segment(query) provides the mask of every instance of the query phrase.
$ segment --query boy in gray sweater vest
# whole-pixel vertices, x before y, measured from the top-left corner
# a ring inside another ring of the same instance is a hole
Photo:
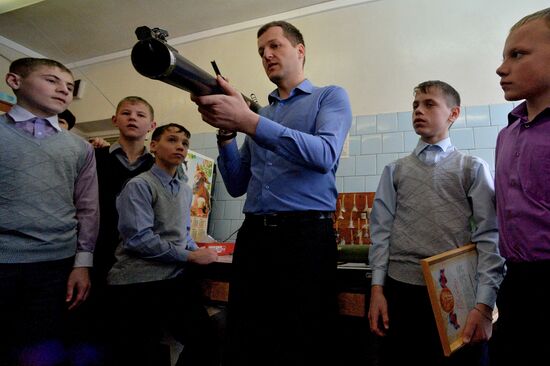
[[[119,215],[118,228],[122,239],[116,251],[116,261],[109,272],[107,280],[113,301],[113,309],[120,309],[113,321],[116,359],[115,365],[153,365],[157,361],[147,359],[153,354],[152,350],[158,343],[164,329],[169,330],[173,337],[185,346],[176,365],[216,365],[218,361],[216,334],[201,300],[200,286],[193,278],[192,264],[206,265],[217,260],[217,253],[211,249],[199,248],[190,236],[190,207],[192,199],[192,189],[177,175],[177,170],[187,156],[190,133],[182,126],[172,123],[156,128],[153,133],[150,149],[155,156],[155,163],[151,169],[129,180],[117,199],[117,208]]]
[[[383,172],[376,194],[371,217],[371,235],[373,243],[369,253],[369,260],[373,271],[369,314],[370,329],[381,337],[381,362],[388,365],[411,364],[434,365],[479,365],[486,361],[486,342],[492,334],[492,311],[504,272],[504,261],[498,251],[498,235],[494,203],[494,190],[492,177],[487,163],[476,157],[468,156],[455,149],[449,138],[449,129],[460,113],[460,96],[453,87],[441,81],[427,81],[414,88],[413,127],[420,139],[413,153],[386,166]],[[469,242],[476,242],[478,255],[476,305],[469,313],[463,329],[463,340],[467,345],[447,358],[444,357],[426,286],[422,274],[420,260],[461,246]]]
[[[17,104],[6,114],[0,116],[0,364],[34,364],[53,355],[59,360],[63,359],[63,347],[61,340],[65,334],[64,321],[68,310],[73,310],[86,300],[90,289],[89,270],[91,266],[99,221],[97,179],[95,160],[91,146],[81,138],[60,128],[57,115],[66,109],[73,98],[74,79],[71,71],[57,61],[47,59],[24,58],[13,61],[5,79],[17,97]]]

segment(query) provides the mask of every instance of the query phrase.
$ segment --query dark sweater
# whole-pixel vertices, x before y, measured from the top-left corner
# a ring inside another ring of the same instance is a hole
[[[116,198],[128,180],[144,172],[149,170],[154,163],[154,157],[149,154],[143,163],[137,168],[131,171],[121,163],[114,153],[109,154],[109,147],[95,149],[97,167],[99,191],[100,215],[100,227],[99,234],[94,254],[94,278],[97,283],[104,284],[106,280],[107,274],[115,261],[114,253],[119,242],[118,221],[118,214],[116,208]]]

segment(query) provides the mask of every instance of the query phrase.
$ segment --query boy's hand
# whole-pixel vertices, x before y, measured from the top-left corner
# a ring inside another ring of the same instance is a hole
[[[94,137],[96,138],[91,138],[88,140],[91,145],[95,148],[109,147],[110,145],[110,143],[105,140],[104,139],[99,137]]]
[[[188,262],[203,265],[209,264],[216,261],[218,256],[217,252],[212,249],[208,248],[200,248],[196,250],[189,253],[188,258]]]
[[[88,297],[91,286],[89,275],[89,269],[86,267],[77,267],[72,270],[67,283],[67,288],[66,301],[69,305],[69,310],[75,309],[83,303]]]
[[[492,309],[488,306],[484,304],[478,303],[469,313],[467,318],[462,337],[465,344],[487,341],[492,337]]]
[[[387,309],[387,302],[385,297],[383,293],[383,286],[375,285],[371,287],[370,307],[369,305],[368,317],[370,326],[370,331],[379,336],[385,336],[386,332],[389,327],[389,319]]]

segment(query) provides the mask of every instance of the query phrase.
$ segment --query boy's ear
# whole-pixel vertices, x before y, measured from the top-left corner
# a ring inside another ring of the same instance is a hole
[[[148,131],[149,132],[153,131],[156,127],[157,125],[155,121],[152,121],[150,127]]]
[[[20,87],[22,78],[18,75],[10,72],[6,74],[6,76],[5,80],[7,84],[10,88],[14,90],[18,90]]]
[[[151,140],[149,149],[151,153],[153,153],[154,154],[156,149],[157,141],[155,140]]]
[[[449,116],[449,120],[451,123],[451,124],[455,122],[458,118],[460,114],[460,106],[456,106],[451,108],[451,112]]]

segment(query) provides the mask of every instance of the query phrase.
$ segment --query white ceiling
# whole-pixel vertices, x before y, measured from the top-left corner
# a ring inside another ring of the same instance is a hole
[[[69,65],[75,65],[96,58],[130,49],[137,39],[133,31],[139,26],[146,25],[152,28],[159,27],[168,30],[171,39],[187,36],[214,29],[291,11],[323,3],[334,3],[343,1],[312,0],[116,0],[47,0],[0,14],[0,46],[0,55],[10,61],[24,54],[31,56],[45,56]]]

